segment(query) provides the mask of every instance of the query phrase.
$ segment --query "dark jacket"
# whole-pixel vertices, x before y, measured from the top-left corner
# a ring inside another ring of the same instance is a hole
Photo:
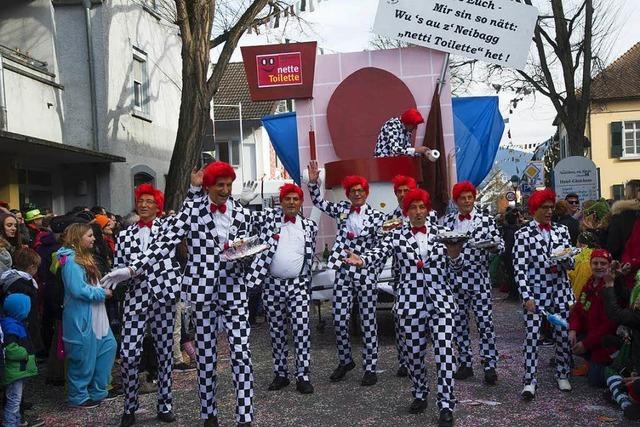
[[[603,293],[605,308],[605,312],[610,319],[615,322],[631,329],[631,354],[630,367],[636,372],[640,372],[640,310],[635,310],[631,308],[622,308],[618,302],[621,296],[621,291],[616,292],[615,288],[605,288]],[[628,297],[626,300],[623,295],[624,300],[628,301]]]
[[[568,228],[570,236],[571,243],[575,246],[577,242],[577,238],[580,232],[580,225],[579,221],[572,216],[568,214],[562,217],[558,218],[556,222],[560,224],[564,225]]]
[[[640,201],[636,200],[621,200],[613,204],[611,211],[612,215],[609,225],[606,248],[612,255],[614,259],[619,259],[623,252],[626,243],[633,229],[636,219],[640,218]]]

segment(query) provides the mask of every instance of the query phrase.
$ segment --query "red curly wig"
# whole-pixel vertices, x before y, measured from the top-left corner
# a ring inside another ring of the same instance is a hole
[[[408,210],[412,202],[417,201],[423,201],[428,211],[431,211],[431,205],[430,196],[428,192],[422,189],[415,188],[417,189],[413,189],[406,194],[402,202],[402,207],[403,215],[407,215]]]
[[[400,119],[403,124],[407,125],[407,124],[416,126],[424,122],[423,116],[421,114],[417,109],[412,108],[406,111],[401,115]]]
[[[395,175],[397,176],[393,177],[392,181],[394,188],[394,192],[396,192],[400,186],[407,186],[411,190],[417,188],[417,184],[414,178],[409,177],[402,175]]]
[[[204,170],[203,181],[203,186],[206,188],[215,185],[219,178],[230,178],[235,181],[236,175],[234,169],[228,163],[220,161],[216,161],[207,165]]]
[[[136,204],[142,195],[150,195],[153,197],[156,204],[158,208],[157,216],[162,215],[164,206],[164,196],[163,192],[154,187],[153,185],[148,183],[144,183],[135,188],[134,192]]]
[[[364,177],[353,175],[347,176],[342,180],[342,185],[345,191],[345,195],[348,197],[350,191],[352,187],[360,184],[365,191],[368,196],[369,192],[369,186],[368,182]]]
[[[546,189],[534,191],[531,195],[528,200],[528,209],[530,214],[533,215],[540,207],[544,202],[549,201],[555,204],[556,196],[555,192],[548,188],[544,188]]]
[[[288,184],[285,184],[280,187],[279,196],[280,201],[289,194],[291,193],[295,193],[299,196],[301,201],[305,200],[304,199],[304,194],[302,188],[295,184],[291,183],[286,183]]]
[[[463,192],[472,192],[475,199],[477,193],[474,185],[469,181],[463,181],[455,184],[452,190],[452,195],[454,202],[460,197]]]

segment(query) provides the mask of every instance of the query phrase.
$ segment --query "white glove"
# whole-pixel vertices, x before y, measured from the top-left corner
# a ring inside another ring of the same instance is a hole
[[[259,195],[256,191],[258,183],[255,181],[249,181],[244,183],[242,192],[238,199],[239,203],[243,205],[247,205],[254,199]]]
[[[129,267],[121,267],[123,268],[118,268],[112,271],[103,277],[101,281],[101,286],[105,289],[114,289],[120,283],[124,281],[129,280],[132,276],[133,270]]]

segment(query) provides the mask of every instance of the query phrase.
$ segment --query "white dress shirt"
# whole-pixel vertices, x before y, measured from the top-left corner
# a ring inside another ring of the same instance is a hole
[[[474,207],[470,213],[471,219],[469,220],[460,220],[459,217],[460,213],[456,214],[455,220],[455,224],[454,226],[455,230],[464,233],[469,233],[473,228],[473,223],[476,213],[475,209]]]
[[[145,252],[149,246],[151,241],[151,228],[147,227],[139,227],[139,229],[138,233],[140,246],[143,252]]]
[[[535,226],[542,235],[544,239],[547,243],[549,242],[551,237],[550,235],[550,231],[548,230],[539,229],[540,223],[538,222],[534,219],[532,219],[532,221]]]
[[[359,236],[362,232],[364,228],[364,221],[368,207],[366,204],[361,206],[359,213],[355,211],[350,213],[348,217],[346,222],[347,230],[353,232],[355,236]]]
[[[280,227],[279,238],[276,249],[270,267],[270,273],[273,277],[286,279],[297,277],[302,273],[305,255],[305,232],[303,228],[301,220],[298,216],[295,223],[287,222],[283,222]]]
[[[421,233],[423,232],[419,232],[415,234],[414,233],[414,237],[418,243],[420,256],[423,261],[425,260],[428,252],[429,245],[428,238],[427,234]]]
[[[219,242],[223,244],[229,240],[229,232],[232,222],[232,205],[229,199],[225,202],[226,210],[224,214],[219,211],[219,210],[214,213],[211,213],[211,215],[215,224],[215,227]],[[210,203],[213,203],[210,199]]]

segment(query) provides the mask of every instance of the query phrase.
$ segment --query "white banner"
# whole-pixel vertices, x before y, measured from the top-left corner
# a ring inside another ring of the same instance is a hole
[[[418,45],[512,68],[521,69],[525,66],[539,12],[535,7],[507,0],[380,0],[373,29],[374,33]]]

